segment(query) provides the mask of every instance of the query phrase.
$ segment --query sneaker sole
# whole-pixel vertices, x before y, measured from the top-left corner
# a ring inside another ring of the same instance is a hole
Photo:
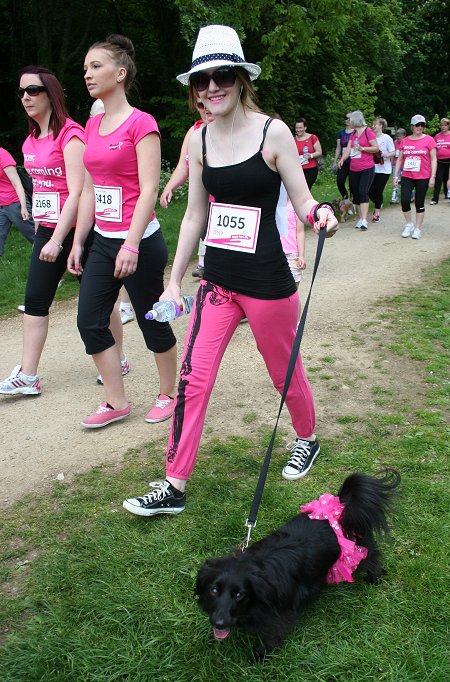
[[[310,463],[309,467],[303,471],[297,474],[291,474],[285,473],[285,472],[284,468],[282,472],[282,477],[287,480],[297,480],[305,476],[309,471],[314,463],[315,459],[316,459],[320,452],[320,444],[319,447],[314,457]]]
[[[110,424],[124,419],[128,417],[129,415],[128,413],[127,415],[123,415],[111,418],[107,421],[104,422],[100,424],[88,424],[82,421],[80,423],[83,427],[88,428],[94,429],[97,428],[101,428]]]
[[[138,516],[143,516],[147,517],[162,514],[166,514],[175,515],[180,513],[184,511],[186,507],[173,508],[169,508],[154,510],[149,510],[134,506],[128,504],[126,500],[123,503],[123,508],[124,508],[131,513]]]
[[[42,390],[38,390],[24,387],[25,388],[18,388],[11,390],[0,390],[0,394],[7,395],[20,395],[18,394],[27,395],[40,395]]]
[[[144,420],[148,423],[159,423],[165,421],[169,419],[173,416],[173,411],[171,414],[161,418],[153,419],[145,417]]]

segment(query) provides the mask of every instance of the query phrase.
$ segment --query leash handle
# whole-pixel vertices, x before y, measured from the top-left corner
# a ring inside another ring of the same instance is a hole
[[[251,508],[245,525],[248,530],[245,547],[249,544],[252,529],[255,527],[258,512],[262,497],[274,444],[280,416],[295,367],[305,326],[312,290],[322,253],[326,236],[326,227],[319,231],[318,241],[310,289],[302,312],[289,361],[282,395],[279,409],[275,424],[269,444],[266,453],[260,474]]]

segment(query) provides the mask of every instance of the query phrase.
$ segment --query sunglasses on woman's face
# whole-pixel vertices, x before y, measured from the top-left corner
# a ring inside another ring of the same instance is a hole
[[[420,122],[416,124],[413,124],[414,127],[425,127],[426,124],[422,122]]]
[[[217,69],[211,74],[204,72],[193,73],[190,77],[190,82],[195,89],[199,92],[205,91],[209,86],[212,79],[218,87],[232,87],[236,80],[237,75],[234,67],[226,67]]]
[[[23,98],[25,93],[32,97],[36,96],[40,93],[46,91],[46,89],[44,86],[34,85],[30,85],[25,88],[19,87],[17,91],[17,95],[21,100]]]

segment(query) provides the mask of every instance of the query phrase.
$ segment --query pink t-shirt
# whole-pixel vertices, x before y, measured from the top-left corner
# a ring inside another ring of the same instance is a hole
[[[437,155],[437,159],[440,161],[450,161],[450,132],[446,134],[439,132],[434,137],[436,143]]]
[[[296,225],[297,217],[292,205],[288,200],[287,209],[287,216],[288,230],[287,235],[281,237],[281,241],[283,250],[285,254],[298,254],[297,230]]]
[[[0,148],[0,206],[7,206],[19,201],[18,196],[10,180],[4,171],[4,168],[11,166],[17,167],[14,159],[8,151],[1,147]]]
[[[357,172],[374,167],[373,153],[357,151],[354,148],[355,144],[359,143],[362,147],[368,147],[372,146],[372,141],[376,140],[376,136],[372,129],[366,127],[360,136],[358,136],[356,131],[350,134],[350,140],[351,149],[350,160],[350,170]]]
[[[74,137],[80,139],[84,144],[84,132],[82,126],[70,119],[67,119],[56,140],[51,132],[47,137],[38,139],[30,134],[23,143],[22,149],[24,157],[24,165],[32,179],[33,185],[33,219],[45,227],[55,228],[64,205],[68,197],[68,192],[64,154],[64,150],[69,141]]]
[[[130,115],[116,130],[106,135],[99,134],[99,127],[104,114],[100,114],[89,119],[86,125],[86,149],[84,155],[84,163],[93,180],[96,198],[95,222],[97,227],[106,232],[126,232],[130,227],[136,203],[140,195],[136,146],[138,142],[150,133],[160,134],[156,121],[150,114],[134,109]],[[155,218],[155,212],[147,217],[149,222]]]
[[[403,157],[402,177],[414,179],[428,179],[431,175],[431,167],[430,150],[436,147],[436,143],[433,137],[429,135],[425,135],[418,139],[413,139],[408,136],[402,142],[400,147]]]

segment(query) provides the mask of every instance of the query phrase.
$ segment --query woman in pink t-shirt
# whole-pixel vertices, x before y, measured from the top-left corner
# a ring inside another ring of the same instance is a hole
[[[30,134],[23,143],[24,165],[33,181],[33,217],[37,227],[26,288],[23,322],[23,347],[21,364],[16,366],[9,377],[0,384],[0,393],[9,394],[35,395],[41,392],[37,369],[47,336],[49,323],[49,311],[60,280],[65,271],[67,258],[71,251],[79,197],[83,186],[84,170],[82,158],[84,149],[84,132],[82,127],[69,118],[65,105],[63,88],[53,73],[46,68],[31,66],[21,70],[18,94],[28,118]]]
[[[96,411],[81,422],[86,428],[98,428],[127,417],[132,408],[125,395],[119,351],[109,328],[109,319],[120,289],[124,285],[128,293],[147,346],[154,352],[161,386],[156,401],[144,419],[150,423],[162,421],[172,416],[176,375],[176,340],[169,324],[145,320],[145,314],[159,298],[164,289],[163,279],[167,258],[167,250],[154,210],[158,192],[161,159],[159,130],[153,117],[132,107],[125,96],[135,78],[134,48],[130,40],[122,36],[114,35],[90,47],[85,60],[85,81],[90,95],[103,101],[105,113],[90,118],[86,126],[85,180],[79,207],[74,245],[68,260],[68,270],[76,275],[83,271],[79,298],[78,327],[88,354],[92,355],[104,384],[105,400]],[[84,242],[95,220],[94,237],[84,271],[81,263]]]
[[[436,172],[436,142],[431,136],[423,133],[426,126],[426,119],[421,115],[414,115],[411,120],[411,134],[402,140],[394,174],[393,182],[394,186],[398,186],[398,178],[400,169],[402,169],[401,192],[401,202],[402,210],[406,223],[402,233],[402,238],[420,239],[425,213],[425,198],[428,187],[434,187]],[[411,202],[411,197],[413,189],[415,193],[416,223],[412,223]]]
[[[3,255],[5,242],[13,224],[18,229],[29,242],[33,243],[35,237],[34,224],[31,218],[31,206],[28,198],[26,195],[16,168],[16,162],[9,152],[0,146],[0,256]]]
[[[438,203],[439,199],[439,194],[441,187],[443,188],[444,196],[447,196],[447,187],[449,178],[450,160],[450,118],[442,118],[440,121],[440,132],[435,135],[437,160],[436,180],[432,199],[429,205],[434,205]]]
[[[375,133],[367,127],[362,112],[358,110],[351,113],[350,118],[350,125],[355,129],[351,136],[339,163],[340,168],[350,156],[350,166],[349,181],[354,203],[359,207],[359,218],[354,227],[365,232],[368,228],[369,191],[374,179],[375,172],[374,155],[378,150],[378,146]]]

